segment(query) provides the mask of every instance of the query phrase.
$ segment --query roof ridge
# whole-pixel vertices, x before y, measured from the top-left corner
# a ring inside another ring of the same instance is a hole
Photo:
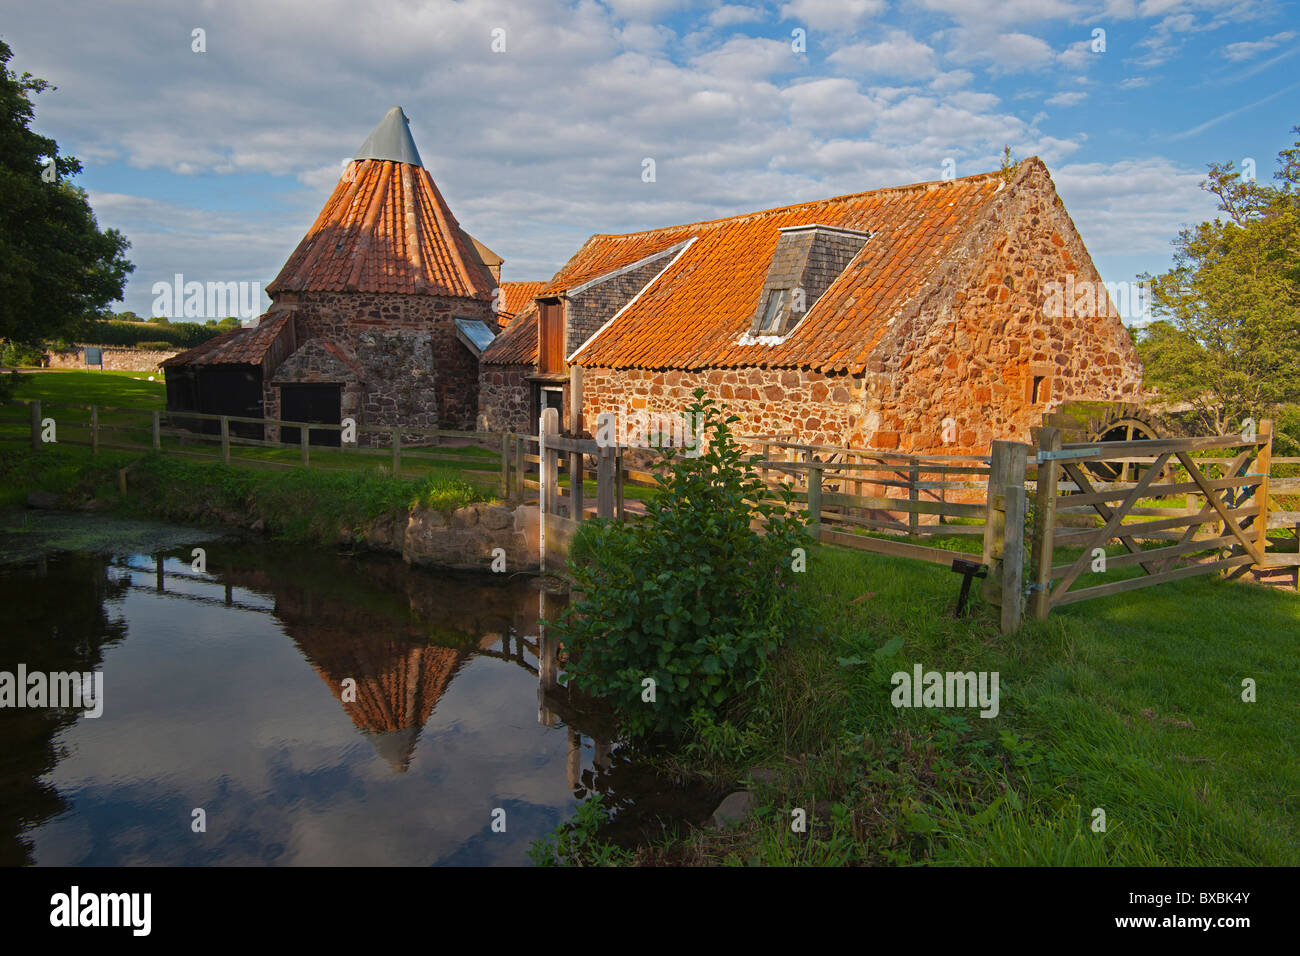
[[[593,233],[591,239],[612,239],[645,237],[657,233],[666,233],[689,228],[710,226],[780,213],[787,213],[801,208],[869,196],[887,194],[901,194],[924,191],[940,188],[951,188],[958,184],[975,185],[1002,179],[1001,171],[991,171],[948,180],[933,180],[895,186],[880,187],[876,189],[840,195],[712,219],[625,233]],[[1038,160],[1036,156],[1020,161]]]

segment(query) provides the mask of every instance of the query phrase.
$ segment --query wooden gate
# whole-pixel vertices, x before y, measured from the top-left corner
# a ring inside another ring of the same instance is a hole
[[[1062,445],[1058,428],[1043,428],[1039,437],[1032,555],[1031,605],[1037,618],[1045,618],[1054,607],[1194,576],[1265,566],[1292,556],[1268,554],[1269,476],[1272,444],[1271,423],[1265,420],[1255,434]],[[1104,481],[1097,474],[1113,474],[1116,462],[1135,468],[1132,481]],[[1137,566],[1143,574],[1116,580],[1111,571]],[[1124,553],[1109,554],[1112,541],[1123,545]],[[1066,560],[1054,565],[1058,552],[1065,552]],[[1209,457],[1214,451],[1227,452],[1229,457]]]

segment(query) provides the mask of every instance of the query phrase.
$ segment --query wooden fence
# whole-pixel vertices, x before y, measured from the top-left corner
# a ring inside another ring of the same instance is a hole
[[[8,435],[9,440],[29,441],[32,449],[39,452],[46,444],[43,438],[48,411],[58,410],[54,419],[56,444],[89,447],[96,455],[101,449],[157,452],[171,456],[271,468],[304,467],[345,470],[360,466],[385,465],[395,477],[404,475],[403,464],[452,467],[482,479],[493,478],[503,496],[507,494],[509,434],[421,428],[402,426],[355,426],[356,435],[384,436],[381,444],[340,443],[336,445],[312,444],[311,434],[345,432],[342,425],[187,412],[17,400],[8,404],[30,407],[30,439]],[[293,443],[254,438],[238,432],[239,425],[297,429],[299,439]],[[501,454],[499,463],[483,456],[456,454],[453,448],[433,453],[446,439],[477,445]],[[252,448],[298,451],[297,461],[283,461],[239,455],[239,450]],[[210,433],[185,426],[215,422],[216,430]],[[85,417],[65,413],[84,413]]]
[[[1052,609],[1081,601],[1205,574],[1241,575],[1252,569],[1300,568],[1300,555],[1280,550],[1300,538],[1300,513],[1276,508],[1275,494],[1300,492],[1300,478],[1272,477],[1273,467],[1300,461],[1272,458],[1272,423],[1264,421],[1254,436],[1235,435],[1063,445],[1057,428],[1042,428],[1038,446],[1031,581],[1032,609],[1037,618],[1046,618]],[[1104,482],[1094,478],[1097,471],[1126,474],[1130,464],[1135,472],[1132,481]],[[1116,579],[1113,570],[1140,567],[1142,575]],[[1068,549],[1065,562],[1053,565],[1058,549]],[[1296,537],[1268,534],[1277,529],[1294,529]],[[1123,546],[1125,554],[1107,554],[1114,541]],[[1215,452],[1230,452],[1228,458],[1206,455]]]

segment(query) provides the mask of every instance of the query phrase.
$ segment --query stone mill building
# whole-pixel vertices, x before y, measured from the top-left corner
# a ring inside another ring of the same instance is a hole
[[[164,362],[170,410],[331,423],[351,416],[358,424],[472,429],[477,413],[479,354],[498,328],[500,258],[462,230],[420,157],[402,109],[392,107],[347,165],[318,218],[266,290],[273,304],[255,327],[236,329]],[[312,441],[338,444],[338,432],[319,432]]]
[[[592,236],[501,332],[483,354],[478,423],[485,429],[535,430],[540,408],[558,406],[567,424],[572,402],[580,405],[583,431],[593,432],[598,414],[663,416],[681,412],[698,386],[741,416],[740,435],[775,435],[806,443],[933,453],[987,453],[994,438],[1026,440],[1043,415],[1069,400],[1134,401],[1140,389],[1141,367],[1135,348],[1044,165],[1033,157],[1007,172],[883,189],[641,233]],[[1056,288],[1090,290],[1064,309],[1051,307]]]

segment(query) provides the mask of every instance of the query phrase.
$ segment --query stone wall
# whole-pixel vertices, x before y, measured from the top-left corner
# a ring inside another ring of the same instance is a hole
[[[357,532],[340,529],[341,543],[400,554],[409,565],[470,570],[490,570],[498,547],[505,551],[506,573],[537,569],[539,565],[538,509],[534,506],[509,507],[489,504],[472,504],[449,513],[426,508],[403,509],[376,519]]]
[[[103,368],[107,370],[142,371],[159,374],[161,363],[184,350],[155,350],[121,347],[91,346],[102,348]],[[78,345],[68,350],[51,350],[46,353],[45,367],[63,369],[97,369],[101,366],[86,366],[84,360],[85,345]]]
[[[284,304],[293,309],[297,342],[304,347],[312,340],[336,346],[354,367],[360,389],[344,389],[345,416],[352,413],[360,425],[407,425],[413,428],[474,429],[478,408],[478,361],[456,337],[455,319],[479,320],[496,327],[490,301],[455,297],[396,294],[314,292],[283,296]],[[278,391],[269,384],[265,396],[266,417],[279,418]],[[367,440],[386,444],[387,439],[380,434]]]
[[[893,325],[890,334],[878,345],[868,377],[868,392],[873,400],[868,423],[869,447],[917,452],[986,454],[994,438],[1030,441],[1030,427],[1040,424],[1043,414],[1072,399],[1135,400],[1140,396],[1142,368],[1129,335],[1118,316],[1050,317],[1044,313],[1045,285],[1073,279],[1100,284],[1099,276],[1044,167],[1036,163],[1024,167],[1014,186],[1003,192],[991,211]]]
[[[583,421],[590,432],[600,412],[612,412],[621,419],[633,420],[640,413],[657,416],[681,414],[694,399],[692,390],[702,386],[710,396],[721,400],[742,419],[732,429],[738,435],[777,435],[812,444],[860,443],[864,439],[861,429],[865,421],[861,380],[845,374],[827,374],[805,369],[715,369],[695,371],[583,368]]]
[[[477,429],[490,432],[509,431],[521,433],[531,433],[537,427],[531,421],[531,387],[526,376],[532,373],[532,367],[525,365],[483,365],[479,380],[479,411],[477,419]]]

